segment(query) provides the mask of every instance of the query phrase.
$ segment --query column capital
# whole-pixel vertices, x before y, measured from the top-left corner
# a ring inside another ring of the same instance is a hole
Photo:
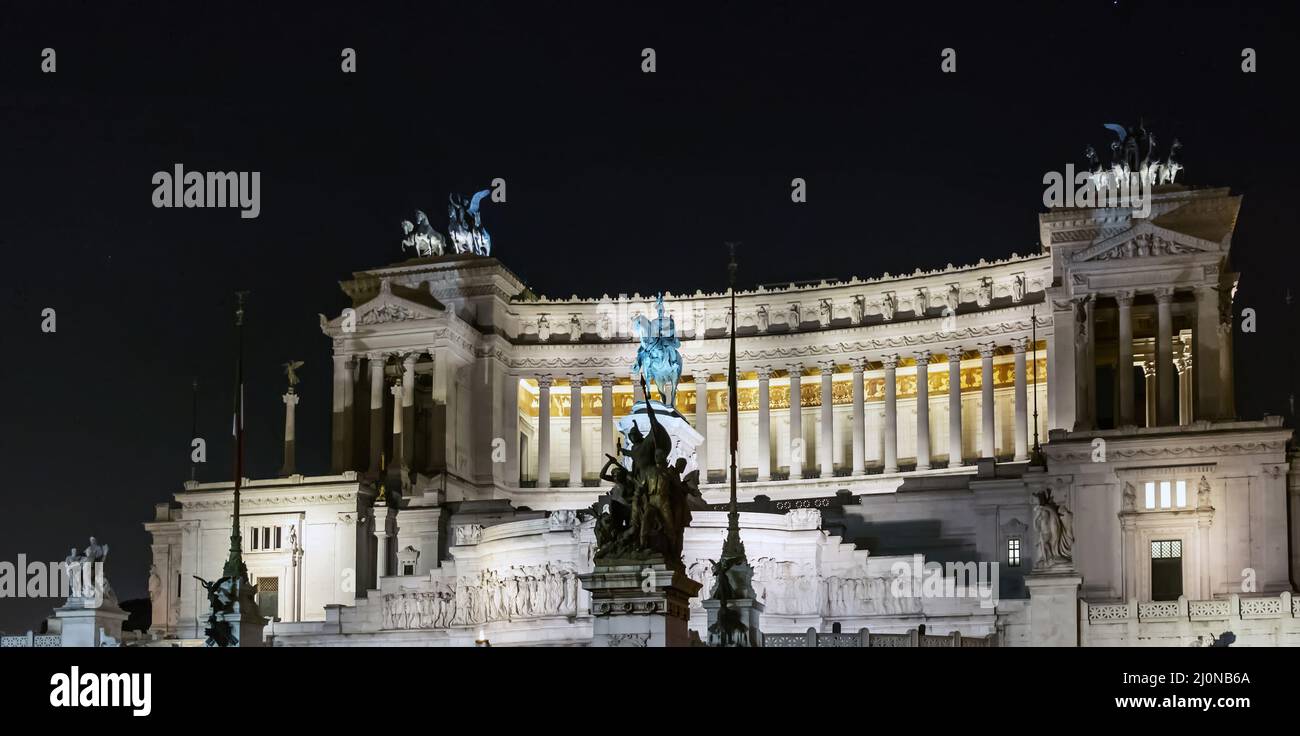
[[[580,390],[585,380],[584,374],[580,373],[567,373],[566,377],[568,380],[571,388],[576,387]]]
[[[408,372],[413,369],[421,352],[414,351],[405,354],[402,359],[404,369]]]
[[[993,357],[997,345],[993,342],[978,343],[979,351],[982,359],[989,359]]]
[[[381,351],[374,351],[366,353],[367,359],[373,362],[381,364],[386,361],[387,355]]]
[[[849,358],[849,363],[853,373],[856,374],[862,374],[865,370],[868,362],[866,358],[858,357]]]
[[[601,373],[599,376],[600,384],[602,388],[611,388],[617,383],[617,378],[616,374],[608,373]]]
[[[1152,378],[1155,374],[1155,362],[1148,360],[1143,362],[1142,367],[1145,378]]]
[[[1028,345],[1028,338],[1022,337],[1017,337],[1011,339],[1011,345],[1014,353],[1019,354],[1023,354],[1026,352]]]
[[[954,345],[947,349],[947,358],[949,363],[958,363],[962,360],[962,355],[964,351],[962,345]]]
[[[402,393],[402,383],[400,377],[393,385],[388,388],[391,395],[400,400]]]
[[[915,359],[918,366],[924,366],[930,363],[932,356],[932,351],[928,350],[922,350],[914,352]]]
[[[289,406],[298,405],[300,398],[291,388],[290,391],[282,396],[283,403]]]
[[[1113,294],[1113,296],[1120,307],[1131,307],[1135,297],[1134,291],[1118,291]]]
[[[804,368],[803,364],[800,362],[793,362],[786,365],[791,378],[801,376]]]
[[[882,356],[881,360],[883,365],[886,370],[892,370],[896,369],[899,361],[899,354],[887,354]]]
[[[554,384],[554,376],[550,374],[537,374],[536,380],[540,389],[545,389],[549,390]]]
[[[1158,304],[1167,304],[1171,302],[1174,292],[1173,288],[1167,287],[1162,287],[1154,290],[1154,295]]]
[[[835,370],[835,362],[831,359],[826,361],[819,361],[819,368],[821,375],[832,375]]]
[[[772,366],[759,366],[755,368],[757,374],[757,378],[761,381],[765,381],[769,380],[773,371]]]
[[[703,371],[692,374],[694,381],[697,385],[703,384],[706,385],[710,382],[710,373]]]

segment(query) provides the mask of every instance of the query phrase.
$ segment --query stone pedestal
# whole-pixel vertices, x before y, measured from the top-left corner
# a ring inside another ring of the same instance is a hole
[[[55,609],[54,613],[59,624],[62,647],[85,647],[116,646],[121,638],[122,623],[129,617],[119,606],[111,588],[105,587],[102,599],[76,596],[70,596],[62,607]]]
[[[1024,580],[1030,595],[1030,642],[1031,646],[1077,647],[1079,642],[1078,632],[1079,594],[1082,577],[1072,569],[1058,570],[1047,569],[1027,575]]]
[[[689,600],[698,593],[701,586],[681,572],[668,567],[661,558],[645,560],[598,560],[593,572],[579,575],[582,585],[591,595],[591,612],[593,616],[593,647],[664,647],[689,646]]]
[[[763,604],[756,599],[746,598],[726,601],[728,608],[737,612],[740,621],[746,628],[746,643],[741,646],[758,647],[763,646],[763,637],[760,627],[761,614],[764,608]],[[712,633],[717,622],[721,606],[721,601],[711,598],[700,602],[708,615],[708,625],[704,634],[709,646],[723,646]]]
[[[266,621],[261,615],[256,603],[254,587],[249,581],[232,580],[233,600],[229,611],[217,613],[218,619],[230,625],[231,635],[231,646],[245,648],[264,646],[263,631]]]

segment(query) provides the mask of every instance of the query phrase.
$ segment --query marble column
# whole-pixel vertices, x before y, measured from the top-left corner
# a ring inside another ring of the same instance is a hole
[[[370,421],[370,436],[369,441],[370,455],[369,472],[374,473],[379,472],[381,454],[383,450],[385,439],[383,420],[384,407],[383,402],[385,356],[381,352],[367,354],[370,368],[370,395],[369,399]]]
[[[284,461],[279,476],[286,477],[296,474],[295,449],[295,409],[299,401],[299,397],[291,386],[289,391],[281,397],[286,407],[285,414],[284,445]]]
[[[389,575],[388,562],[388,550],[389,536],[387,526],[384,519],[380,519],[377,515],[374,533],[377,540],[376,563],[376,571],[377,575],[376,584],[376,588],[380,587],[379,579]]]
[[[1135,388],[1133,384],[1133,352],[1132,307],[1134,296],[1132,292],[1120,292],[1114,295],[1118,306],[1118,352],[1116,386],[1119,399],[1119,413],[1118,422],[1119,426],[1135,425],[1134,410]]]
[[[789,478],[794,479],[803,478],[803,464],[804,456],[802,424],[801,390],[802,364],[795,363],[789,365],[790,392],[789,407],[790,440],[789,457]]]
[[[404,453],[405,445],[403,441],[404,413],[401,409],[402,396],[404,389],[403,385],[404,379],[400,378],[388,389],[393,398],[392,438],[393,456],[387,463],[390,475],[393,470],[399,471],[407,465],[408,460]]]
[[[949,383],[949,467],[954,468],[963,465],[962,450],[963,445],[962,424],[961,372],[960,367],[961,357],[963,350],[961,346],[957,345],[950,348],[947,353],[948,359]]]
[[[568,374],[570,395],[569,408],[569,461],[568,466],[569,488],[579,488],[583,486],[582,419],[582,399],[581,390],[585,379],[582,374]]]
[[[331,473],[338,474],[350,468],[350,456],[345,444],[350,414],[347,404],[347,385],[351,376],[351,371],[349,365],[350,355],[339,353],[333,355],[332,434]]]
[[[539,401],[537,431],[538,444],[536,488],[549,488],[551,484],[550,468],[550,391],[554,380],[551,375],[538,375],[537,380],[539,391]]]
[[[1168,426],[1176,423],[1176,392],[1172,348],[1172,317],[1171,308],[1173,293],[1172,289],[1164,288],[1156,290],[1157,314],[1156,368],[1157,390],[1157,419],[1160,426]]]
[[[772,462],[771,449],[770,394],[770,384],[771,368],[767,366],[761,366],[756,369],[758,380],[758,410],[757,435],[758,481],[766,481],[771,479]]]
[[[930,458],[931,454],[930,447],[928,366],[931,358],[931,350],[915,352],[916,366],[916,470],[927,470],[931,468]]]
[[[1075,356],[1075,390],[1076,398],[1074,431],[1092,430],[1095,426],[1096,407],[1095,380],[1095,330],[1094,313],[1095,295],[1090,294],[1085,297],[1076,300],[1076,307],[1074,331]]]
[[[1023,338],[1015,338],[1012,342],[1014,357],[1014,461],[1028,461],[1028,407],[1026,361],[1027,339]]]
[[[1194,338],[1194,358],[1197,368],[1193,373],[1196,401],[1192,412],[1197,418],[1210,420],[1229,418],[1223,410],[1223,399],[1228,389],[1217,369],[1220,364],[1220,353],[1226,349],[1220,338],[1219,326],[1219,289],[1210,285],[1196,288],[1196,316]]]
[[[345,421],[344,432],[344,440],[345,456],[343,470],[354,470],[358,468],[358,444],[356,440],[356,408],[355,389],[360,380],[362,371],[361,356],[351,356],[348,365],[348,379],[345,383],[344,388]]]
[[[599,465],[603,466],[606,461],[605,455],[612,456],[617,458],[613,414],[614,404],[613,389],[616,379],[614,374],[605,373],[600,375],[601,395],[601,448],[602,456],[599,460]]]
[[[852,473],[855,476],[865,475],[865,385],[864,374],[866,362],[863,358],[854,358],[850,360],[852,371],[853,412],[852,425],[852,440],[853,444]]]
[[[410,468],[414,465],[415,405],[415,367],[419,353],[413,353],[406,354],[403,360],[403,369],[402,390],[400,406],[403,415],[402,448],[402,468]]]
[[[981,457],[988,458],[996,458],[995,415],[993,361],[995,347],[994,343],[979,343],[981,359]]]
[[[1190,398],[1191,380],[1190,361],[1176,351],[1173,361],[1176,375],[1177,393],[1178,398],[1177,407],[1178,425],[1184,426],[1190,423]]]
[[[708,386],[709,374],[705,372],[698,372],[694,376],[696,390],[695,429],[704,438],[697,448],[697,466],[699,470],[699,484],[709,483],[708,434]]]
[[[897,448],[897,393],[896,372],[899,356],[895,354],[883,356],[882,360],[884,368],[885,413],[883,430],[884,434],[884,473],[896,473],[898,469]]]
[[[1146,422],[1145,426],[1150,427],[1157,425],[1157,412],[1155,366],[1153,361],[1148,360],[1143,363],[1143,367],[1146,404],[1145,411]]]
[[[823,361],[820,365],[821,382],[819,435],[818,442],[818,453],[821,479],[834,477],[833,451],[833,377],[835,365],[833,361]]]

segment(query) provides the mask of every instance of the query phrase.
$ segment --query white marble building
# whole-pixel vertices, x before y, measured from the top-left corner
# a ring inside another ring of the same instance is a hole
[[[1233,630],[1242,643],[1300,644],[1290,570],[1300,559],[1287,540],[1300,523],[1298,478],[1290,460],[1291,431],[1275,420],[1238,420],[1233,401],[1230,245],[1241,200],[1227,189],[1158,188],[1150,219],[1134,219],[1128,209],[1057,209],[1039,217],[1043,253],[913,274],[753,289],[737,294],[742,532],[765,599],[764,632],[858,631],[989,636],[996,644],[1194,644]],[[319,325],[333,345],[333,476],[251,480],[243,494],[245,558],[274,621],[267,631],[275,645],[354,645],[587,644],[592,617],[576,575],[591,569],[592,523],[576,516],[603,492],[597,474],[617,441],[615,424],[637,397],[629,376],[636,349],[631,320],[654,310],[653,296],[537,297],[495,256],[424,257],[356,273],[341,285],[354,306]],[[230,483],[188,485],[146,525],[154,538],[154,632],[166,637],[200,638],[206,612],[193,575],[217,576],[229,535]],[[720,504],[726,497],[726,293],[667,294],[664,300],[678,327],[685,369],[676,405],[706,439],[699,457],[705,499]],[[915,555],[940,563],[997,563],[996,605],[971,598],[888,594],[895,567]],[[1046,488],[1074,515],[1073,565],[1039,576],[1033,493]],[[697,511],[686,541],[686,565],[697,580],[722,542],[723,514]],[[374,505],[381,457],[409,471],[396,506]],[[1029,466],[1035,432],[1042,443],[1047,468]],[[704,620],[693,602],[692,627]]]

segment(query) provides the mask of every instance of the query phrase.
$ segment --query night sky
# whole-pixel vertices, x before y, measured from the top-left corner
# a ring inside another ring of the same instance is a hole
[[[208,13],[174,5],[79,3],[36,11],[32,3],[0,10],[0,246],[4,257],[0,375],[0,560],[59,560],[93,534],[112,547],[107,570],[122,600],[144,595],[150,552],[142,523],[189,478],[192,379],[200,381],[199,426],[210,447],[200,480],[229,479],[233,290],[249,289],[247,344],[248,476],[272,476],[281,462],[283,362],[304,359],[298,411],[299,468],[308,474],[328,471],[331,366],[317,317],[348,305],[336,283],[354,271],[402,260],[399,223],[421,208],[444,230],[447,193],[470,193],[504,177],[509,201],[482,206],[496,255],[540,294],[717,290],[725,283],[726,240],[740,240],[740,285],[904,272],[1036,252],[1044,172],[1082,163],[1085,146],[1109,147],[1106,122],[1147,123],[1163,143],[1180,138],[1186,184],[1228,186],[1245,197],[1231,257],[1242,277],[1236,306],[1258,310],[1259,332],[1236,337],[1239,414],[1284,413],[1294,323],[1284,300],[1297,266],[1296,11],[1221,10],[1132,3],[964,3],[959,11],[928,3],[688,3],[474,3],[280,7],[280,3],[214,5]],[[155,209],[151,176],[178,163],[190,170],[261,171],[261,216],[242,220],[234,209]],[[0,599],[0,630],[34,629],[57,601]],[[807,179],[808,203],[791,203],[793,177]],[[957,73],[939,72],[944,47],[957,50]],[[339,70],[344,47],[357,50],[357,74]],[[41,310],[57,309],[57,333],[41,332]],[[1244,47],[1258,51],[1258,72],[1241,73]],[[57,72],[39,71],[44,47],[57,51]],[[645,47],[656,49],[657,72],[640,71]]]

